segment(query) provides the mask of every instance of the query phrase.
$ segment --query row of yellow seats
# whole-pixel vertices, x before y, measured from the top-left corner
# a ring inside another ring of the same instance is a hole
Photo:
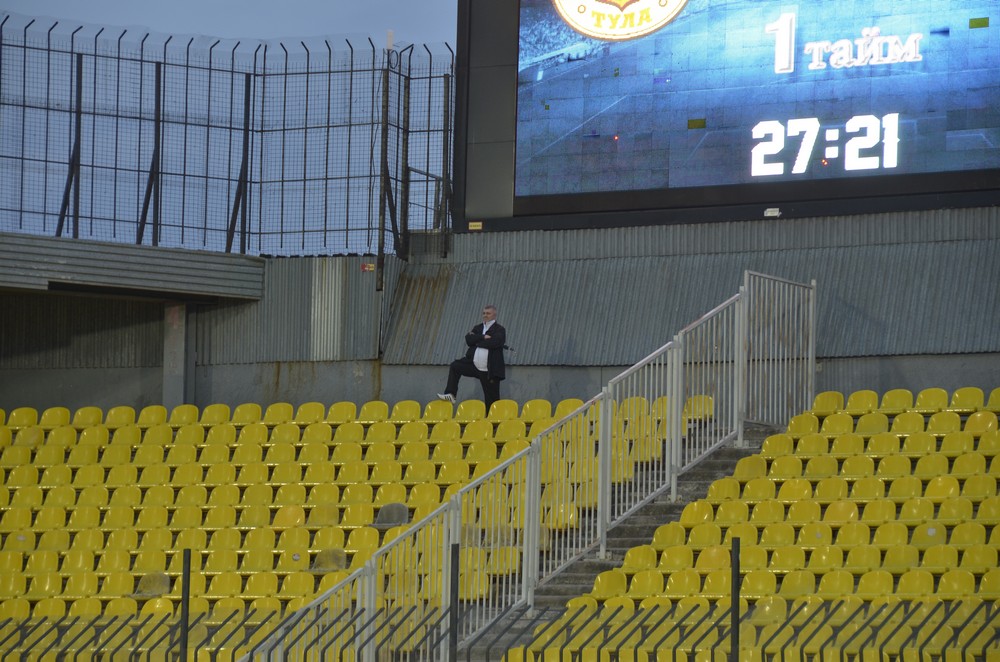
[[[805,458],[828,455],[841,459],[856,455],[867,455],[876,459],[890,455],[902,455],[917,457],[937,452],[952,457],[971,452],[977,452],[989,458],[1000,454],[1000,431],[986,431],[978,438],[965,431],[952,432],[940,437],[927,433],[915,433],[901,437],[891,432],[879,433],[866,438],[854,433],[847,433],[831,438],[821,434],[807,434],[797,438],[781,433],[768,436],[763,441],[760,455],[769,459],[781,455],[798,455]]]
[[[0,457],[0,483],[14,487],[27,484],[58,485],[70,483],[80,487],[103,482],[100,474],[108,473],[115,466],[130,465],[143,469],[153,466],[165,465],[177,471],[182,467],[198,464],[207,472],[225,472],[230,470],[216,467],[233,466],[237,471],[248,465],[264,464],[272,468],[285,463],[296,463],[306,470],[313,465],[328,463],[337,466],[363,461],[372,467],[385,462],[398,462],[404,465],[414,462],[430,460],[439,465],[449,460],[466,460],[474,468],[478,461],[505,460],[528,447],[527,440],[518,439],[502,444],[489,440],[479,440],[466,444],[456,440],[443,441],[433,444],[423,441],[410,441],[398,446],[385,440],[365,446],[352,441],[332,446],[317,442],[298,447],[285,443],[264,447],[254,442],[231,448],[224,446],[168,446],[149,444],[133,449],[117,446],[108,446],[99,454],[94,446],[75,447],[67,454],[62,452],[48,453],[45,448],[32,452],[24,447],[8,447]]]
[[[896,545],[910,545],[923,549],[940,544],[951,544],[957,547],[965,547],[981,544],[1000,546],[1000,527],[976,522],[963,522],[950,528],[935,522],[923,522],[910,527],[903,522],[891,521],[876,525],[870,525],[863,522],[852,522],[836,527],[824,522],[812,522],[796,526],[789,522],[777,522],[758,526],[747,521],[723,527],[713,522],[700,523],[690,529],[683,544],[698,549],[729,543],[734,538],[740,538],[743,543],[772,549],[789,545],[798,545],[807,549],[834,544],[846,548],[853,546],[870,544],[884,549]],[[662,539],[654,537],[654,545],[663,545]]]
[[[4,561],[13,567],[25,555],[51,559],[58,555],[64,559],[59,568],[63,575],[84,570],[82,563],[88,563],[91,569],[96,556],[98,574],[127,570],[138,572],[164,572],[175,575],[181,571],[181,548],[192,549],[192,567],[197,571],[204,567],[202,557],[210,553],[231,554],[236,558],[251,550],[264,550],[260,553],[280,555],[281,565],[316,567],[317,571],[335,569],[367,560],[378,547],[402,533],[406,526],[393,527],[383,534],[373,526],[362,526],[351,529],[326,527],[312,531],[304,527],[286,530],[279,535],[265,527],[243,531],[234,528],[211,531],[188,529],[179,532],[157,529],[142,532],[126,529],[113,530],[105,537],[102,532],[91,530],[79,533],[61,549],[6,549],[2,551]],[[22,573],[9,572],[1,580],[8,588]],[[340,552],[339,560],[328,555],[335,550]],[[350,558],[360,554],[361,558]]]
[[[142,429],[134,425],[119,428],[112,433],[103,425],[92,426],[79,432],[73,426],[61,426],[48,431],[39,426],[23,427],[12,434],[11,428],[0,426],[0,448],[26,448],[32,450],[53,447],[66,450],[74,450],[79,447],[93,447],[100,452],[109,447],[150,445],[233,446],[290,444],[296,446],[316,443],[335,445],[351,442],[369,445],[380,442],[392,442],[398,445],[411,441],[424,441],[431,443],[448,440],[460,440],[467,444],[479,440],[494,440],[499,443],[511,440],[537,436],[556,419],[541,418],[528,425],[521,419],[512,419],[495,423],[487,419],[475,419],[464,424],[451,420],[428,424],[422,421],[405,422],[397,428],[397,424],[383,421],[365,426],[357,422],[348,422],[336,426],[336,430],[327,423],[314,423],[302,428],[292,423],[283,423],[271,428],[261,423],[254,423],[239,429],[227,422],[206,428],[194,423],[175,428],[163,424]]]
[[[293,423],[302,427],[319,422],[337,424],[354,421],[370,424],[381,421],[400,423],[422,420],[431,423],[454,419],[459,423],[488,418],[495,422],[519,418],[528,423],[540,418],[562,417],[582,405],[582,400],[571,398],[560,401],[554,408],[547,399],[532,399],[519,406],[515,400],[503,399],[494,402],[488,413],[482,401],[474,400],[463,401],[456,407],[451,402],[434,400],[422,406],[417,400],[405,400],[394,403],[391,408],[387,402],[378,400],[362,403],[360,411],[354,402],[340,401],[328,406],[316,401],[301,404],[297,407],[287,402],[272,403],[265,408],[256,403],[244,403],[232,409],[224,403],[209,404],[202,411],[194,404],[177,405],[169,411],[162,405],[148,405],[137,412],[134,408],[126,405],[109,408],[106,414],[101,408],[93,406],[81,407],[71,414],[67,407],[49,407],[40,414],[34,407],[17,407],[8,416],[0,408],[0,423],[14,429],[37,426],[47,429],[68,425],[81,429],[102,424],[111,430],[130,425],[146,428],[164,424],[177,428],[188,424],[199,424],[207,427],[228,422],[238,427],[260,422],[270,427],[285,423]]]
[[[196,461],[175,467],[165,463],[138,466],[133,464],[116,465],[106,469],[100,465],[87,465],[74,470],[65,464],[49,467],[40,473],[34,465],[22,465],[5,472],[3,485],[9,488],[37,485],[44,487],[71,485],[79,489],[95,485],[114,487],[129,485],[144,487],[167,484],[177,488],[201,484],[211,486],[230,484],[245,486],[257,484],[281,485],[300,482],[310,485],[333,483],[344,485],[352,483],[370,483],[377,485],[392,482],[416,483],[434,481],[443,484],[464,482],[498,465],[501,460],[452,458],[440,460],[415,460],[409,463],[386,459],[375,463],[358,460],[347,461],[339,465],[329,460],[302,464],[297,461],[289,461],[270,466],[264,462],[253,462],[241,465],[221,463],[204,466]]]
[[[1000,599],[1000,569],[994,569],[982,574],[979,580],[968,570],[954,569],[937,576],[924,569],[908,570],[898,577],[883,569],[870,570],[858,576],[844,569],[836,569],[817,574],[809,570],[797,570],[782,574],[765,569],[743,572],[740,587],[740,597],[750,600],[776,595],[791,598],[812,594],[830,601],[853,595],[868,601],[891,596],[911,598],[930,597],[953,600],[977,596],[986,600]],[[618,568],[599,573],[589,596],[599,601],[619,596],[625,596],[637,600],[655,596],[677,599],[690,596],[721,598],[732,594],[732,573],[727,570],[715,570],[703,575],[694,569],[682,570],[665,574],[656,569],[641,570],[630,577]]]
[[[826,391],[816,394],[810,412],[820,417],[824,417],[839,412],[844,412],[854,416],[876,411],[889,415],[910,411],[914,411],[923,414],[931,414],[941,411],[952,411],[964,414],[970,414],[976,411],[985,410],[1000,414],[1000,387],[993,388],[987,401],[983,390],[978,387],[960,387],[950,394],[944,389],[937,386],[919,390],[915,397],[911,390],[902,388],[890,389],[880,396],[875,390],[865,389],[852,392],[845,399],[843,393],[836,391]]]
[[[170,510],[187,507],[208,508],[236,507],[241,508],[253,505],[279,506],[300,505],[308,509],[321,505],[336,507],[356,503],[363,503],[379,505],[392,502],[403,502],[413,505],[436,504],[451,497],[463,484],[456,483],[445,486],[433,481],[413,484],[387,483],[377,487],[370,483],[353,483],[342,486],[331,483],[321,483],[309,486],[303,483],[284,484],[276,487],[266,484],[249,485],[243,488],[234,484],[222,484],[213,486],[189,485],[177,489],[171,485],[156,485],[143,489],[136,485],[123,485],[110,490],[103,485],[88,486],[78,492],[71,486],[64,485],[46,489],[36,486],[17,487],[12,497],[3,499],[2,504],[5,509],[23,508],[31,511],[57,507],[74,513],[75,509],[92,508],[101,511],[111,506],[162,506]],[[492,490],[503,488],[506,497],[507,483],[497,483]],[[6,497],[11,493],[0,489],[0,495]]]
[[[867,455],[850,456],[842,460],[832,455],[820,455],[805,457],[799,455],[755,456],[764,460],[764,475],[758,473],[761,463],[756,461],[743,463],[737,470],[738,476],[766,477],[780,481],[801,477],[815,481],[823,478],[841,476],[850,480],[873,476],[890,479],[910,475],[925,479],[948,475],[960,478],[981,474],[1000,476],[1000,455],[993,456],[988,464],[985,456],[979,452],[971,451],[952,457],[942,453],[929,453],[913,459],[907,454],[886,455],[880,458],[877,465],[872,457]]]
[[[832,414],[820,420],[817,416],[811,413],[802,413],[791,418],[785,433],[794,438],[809,434],[823,434],[829,437],[834,437],[852,432],[865,437],[870,437],[876,434],[888,432],[901,436],[906,436],[924,432],[938,436],[943,436],[951,432],[965,431],[977,437],[989,431],[997,431],[997,414],[991,411],[978,411],[970,414],[963,423],[958,413],[951,411],[943,411],[932,414],[926,422],[922,414],[915,412],[905,412],[894,416],[891,421],[888,416],[880,412],[872,412],[861,415],[856,421],[849,413],[841,412]]]
[[[741,540],[740,555],[740,571],[761,570],[766,569],[779,574],[800,570],[809,570],[817,574],[836,569],[844,569],[856,574],[876,569],[884,569],[896,575],[918,567],[936,575],[958,568],[978,576],[997,567],[998,550],[995,546],[983,544],[961,546],[938,544],[922,549],[914,545],[904,544],[883,548],[869,543],[848,546],[824,545],[807,548],[796,544],[770,548],[754,545],[743,545]],[[702,574],[731,568],[732,558],[731,546],[714,545],[698,549],[684,544],[668,546],[659,552],[653,545],[639,545],[628,550],[619,569],[629,577],[642,570],[656,569],[665,574],[692,569]]]
[[[144,531],[163,528],[176,531],[191,528],[222,528],[232,526],[247,528],[265,520],[269,526],[282,526],[283,519],[290,526],[336,524],[343,527],[365,526],[377,521],[384,507],[394,503],[401,506],[387,512],[382,518],[393,517],[397,520],[408,519],[409,511],[405,501],[391,498],[398,495],[387,495],[391,500],[383,503],[359,502],[342,505],[322,504],[322,508],[294,504],[279,506],[272,515],[270,505],[210,506],[189,505],[171,508],[161,505],[149,505],[138,507],[125,505],[102,508],[86,506],[69,509],[59,506],[43,506],[37,510],[24,507],[12,507],[5,509],[0,520],[0,534],[9,534],[24,530],[33,530],[39,532],[65,529],[72,532],[94,529],[104,531],[128,528]],[[437,504],[426,501],[412,507],[425,513],[436,508]],[[314,511],[324,511],[323,517],[311,517]],[[405,493],[400,493],[398,497],[405,498]]]
[[[733,500],[716,503],[707,499],[697,500],[686,505],[678,521],[687,530],[704,522],[714,522],[723,526],[749,522],[759,527],[767,524],[786,521],[795,525],[817,522],[824,522],[835,528],[853,522],[876,525],[891,521],[898,521],[911,525],[937,521],[945,527],[974,520],[986,525],[1000,524],[1000,495],[985,499],[977,505],[967,498],[959,496],[946,499],[939,502],[923,497],[911,497],[900,504],[888,499],[876,500],[863,504],[847,499],[828,502],[805,500],[788,503],[772,499],[757,502],[752,505],[742,501]]]
[[[21,621],[25,621],[32,617],[52,619],[72,618],[78,623],[91,621],[98,617],[115,617],[152,616],[158,618],[171,617],[180,611],[176,596],[159,598],[131,597],[124,596],[105,601],[92,596],[68,600],[57,598],[49,598],[33,602],[23,597],[12,597],[0,601],[0,636],[4,636],[24,625]],[[239,620],[251,624],[257,625],[266,620],[277,620],[276,616],[282,612],[284,605],[277,597],[269,596],[245,600],[241,597],[231,596],[210,603],[208,599],[200,596],[193,596],[189,603],[189,612],[191,620],[213,625],[221,624],[235,613],[245,615]],[[108,623],[102,622],[94,626],[100,629],[106,628]]]
[[[761,476],[740,478],[729,477],[716,480],[709,486],[708,499],[716,502],[735,499],[753,503],[774,498],[787,503],[810,499],[827,503],[843,499],[849,499],[864,502],[887,498],[898,503],[914,497],[925,496],[936,502],[961,495],[976,503],[997,495],[996,476],[985,474],[978,474],[963,478],[947,475],[930,477],[927,481],[913,475],[890,478],[867,476],[850,480],[839,476],[823,478],[813,481],[806,478],[793,478],[782,480]]]
[[[120,597],[103,603],[96,598],[84,598],[68,602],[59,598],[48,598],[35,603],[34,610],[46,623],[28,620],[33,608],[25,599],[12,598],[0,604],[0,639],[0,653],[26,659],[43,652],[53,659],[60,658],[96,659],[113,651],[128,651],[128,655],[143,656],[149,659],[168,659],[179,652],[179,640],[170,638],[180,629],[179,611],[169,599],[138,599]],[[192,599],[189,606],[190,621],[189,646],[205,655],[211,650],[218,660],[238,660],[263,641],[280,619],[283,608],[287,611],[301,606],[301,599],[282,602],[276,598],[264,597],[246,601],[236,596],[218,599],[212,606],[205,598]]]
[[[377,529],[366,527],[347,529],[339,527],[325,527],[311,532],[306,528],[289,529],[278,534],[265,528],[242,531],[234,528],[209,531],[203,549],[191,550],[191,566],[194,571],[217,572],[222,565],[233,564],[233,570],[250,563],[255,567],[265,565],[272,569],[302,570],[315,567],[327,569],[347,563],[346,556],[339,560],[318,557],[324,552],[339,550],[346,555],[362,550],[371,550],[381,544]],[[113,548],[95,550],[72,547],[60,550],[0,551],[0,567],[4,574],[0,581],[5,591],[17,593],[18,576],[55,572],[65,576],[81,572],[95,572],[98,576],[127,570],[138,575],[162,573],[174,576],[182,574],[183,552],[174,548],[154,549],[149,542],[144,548],[133,550]],[[404,528],[386,531],[385,540],[400,535]]]
[[[828,656],[862,657],[862,653],[875,650],[893,659],[910,660],[944,657],[946,650],[961,651],[976,659],[989,659],[1000,646],[994,639],[996,626],[990,623],[995,614],[976,596],[944,602],[933,597],[920,597],[903,600],[890,596],[865,602],[852,595],[828,601],[814,596],[787,599],[782,596],[769,596],[755,602],[752,608],[741,606],[739,659],[754,662],[775,658],[790,659],[817,659]],[[566,612],[558,621],[536,628],[532,642],[506,651],[503,662],[528,662],[567,659],[578,656],[611,655],[643,662],[659,659],[721,661],[730,660],[729,598],[711,601],[696,595],[672,601],[659,595],[639,601],[621,595],[599,604],[585,595],[571,601]]]

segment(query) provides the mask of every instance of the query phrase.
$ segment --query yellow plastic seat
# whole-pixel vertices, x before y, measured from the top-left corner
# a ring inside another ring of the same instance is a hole
[[[837,458],[842,459],[862,454],[866,452],[866,439],[859,434],[852,432],[841,434],[836,436],[831,443],[829,453]],[[896,442],[898,448],[898,439]]]
[[[812,522],[806,524],[799,529],[798,535],[797,544],[806,549],[812,549],[819,546],[824,546],[832,544],[833,540],[833,533],[831,527],[824,522]]]
[[[797,439],[809,434],[818,433],[820,429],[820,422],[816,415],[809,413],[802,413],[794,416],[790,419],[785,432],[786,435],[793,439]]]
[[[253,484],[244,488],[240,503],[245,508],[251,506],[256,506],[260,505],[269,507],[273,501],[273,490],[271,486],[266,484]]]
[[[967,478],[974,475],[987,473],[987,467],[985,457],[979,453],[974,451],[961,454],[955,458],[951,466],[950,474],[955,477],[960,479]]]
[[[91,426],[102,424],[104,417],[104,412],[100,407],[92,406],[85,406],[79,408],[74,412],[71,425],[78,429],[82,429]]]
[[[836,535],[835,544],[844,549],[849,549],[856,546],[869,545],[871,538],[871,532],[869,524],[860,522],[852,521],[844,524],[838,531]]]
[[[453,459],[442,462],[435,481],[439,484],[456,484],[468,482],[470,475],[469,464],[465,460]]]
[[[690,596],[698,595],[701,591],[701,578],[698,572],[692,569],[672,573],[668,576],[661,595],[674,600],[678,600]],[[592,592],[593,597],[599,597]]]
[[[791,436],[784,434],[774,434],[765,438],[762,444],[760,455],[767,459],[772,459],[784,455],[792,455],[795,451],[795,443]]]
[[[985,394],[981,388],[968,386],[956,389],[952,395],[950,402],[947,408],[950,411],[965,415],[971,414],[984,408],[985,404]]]
[[[948,543],[953,546],[961,550],[971,547],[975,547],[986,544],[987,540],[986,530],[983,524],[973,521],[965,521],[959,523],[952,529],[948,535]],[[945,529],[942,525],[941,530]]]
[[[699,524],[706,522],[712,522],[714,519],[714,509],[711,503],[705,500],[699,500],[688,503],[683,509],[679,521],[683,527],[690,529]]]
[[[949,475],[931,475],[924,490],[924,496],[934,502],[939,503],[946,499],[956,497],[960,495],[960,483],[956,477]],[[969,477],[966,482],[975,478]]]
[[[930,454],[936,453],[938,444],[936,439],[933,434],[926,432],[918,432],[907,436],[903,442],[902,448],[900,452],[905,455],[918,458]]]
[[[741,498],[750,505],[775,498],[777,494],[776,482],[768,478],[751,478],[743,488],[742,497],[738,491],[739,483],[734,478],[722,478],[712,483],[712,487],[718,484],[719,490],[715,491],[721,498]],[[710,497],[713,493],[710,485],[709,490]]]
[[[802,475],[813,482],[823,478],[837,476],[839,472],[839,464],[836,458],[830,455],[823,455],[810,458],[806,464]]]
[[[838,391],[823,391],[815,395],[812,406],[808,412],[818,417],[823,418],[837,412],[842,410],[845,404],[843,394]]]
[[[949,474],[949,465],[948,458],[942,454],[936,453],[919,457],[913,469],[913,475],[923,478],[929,478],[941,476]]]
[[[661,552],[667,548],[677,545],[683,545],[686,543],[687,533],[683,526],[678,522],[671,522],[659,526],[654,531],[653,537],[650,544],[656,549]]]
[[[873,459],[866,455],[853,455],[845,458],[840,468],[840,477],[849,480],[855,480],[875,475],[875,467]]]
[[[813,487],[809,480],[802,478],[792,478],[783,482],[778,490],[776,499],[784,503],[791,503],[812,498],[813,494]],[[836,480],[834,479],[824,479],[827,480]]]
[[[816,591],[816,595],[827,600],[840,600],[847,596],[855,594],[855,584],[853,575],[849,572],[845,570],[834,570],[824,574],[820,579]],[[873,581],[877,582],[884,577],[881,575],[873,576]],[[888,577],[891,585],[892,576],[887,573],[884,574]]]
[[[365,430],[363,425],[355,420],[338,425],[334,433],[333,444],[338,445],[348,442],[352,442],[360,444],[364,441]]]
[[[748,521],[757,527],[761,528],[771,523],[782,521],[785,519],[785,509],[784,504],[774,499],[768,499],[759,502],[754,505]]]
[[[821,545],[813,549],[809,554],[808,564],[804,564],[805,567],[796,567],[789,570],[790,572],[805,569],[816,575],[821,575],[832,570],[841,569],[845,568],[844,551],[842,547],[834,545]],[[848,554],[848,559],[847,564],[850,564],[850,553],[856,549],[852,548]],[[802,547],[794,547],[790,548],[802,551]],[[878,557],[877,550],[874,550]],[[788,548],[778,548],[781,549],[790,549]]]
[[[13,429],[36,425],[46,430],[51,430],[57,427],[69,425],[71,421],[71,414],[68,408],[59,406],[46,408],[38,415],[36,410],[32,408],[19,408],[11,411],[11,418],[14,422],[7,422],[8,427]],[[0,425],[4,424],[0,420]]]
[[[428,402],[424,409],[423,414],[420,418],[425,424],[431,424],[446,420],[450,420],[453,416],[454,412],[454,405],[450,401],[438,400],[433,400]],[[410,419],[412,421],[417,419]]]
[[[688,535],[687,544],[696,549],[701,549],[721,544],[722,540],[722,532],[719,526],[711,522],[703,522],[692,527]]]
[[[911,390],[903,388],[897,388],[888,390],[884,393],[878,411],[889,416],[893,416],[912,409],[914,405],[914,397]]]
[[[72,426],[60,426],[48,432],[45,441],[45,447],[57,447],[63,449],[68,449],[76,444],[78,440],[78,432],[76,428]],[[18,432],[18,437],[15,441],[15,444],[20,444],[19,438],[39,428],[28,428]]]
[[[356,421],[366,424],[370,424],[381,421],[386,421],[389,417],[389,408],[386,402],[378,400],[364,402],[358,412]]]
[[[864,389],[850,393],[844,406],[843,411],[854,417],[859,417],[867,413],[875,411],[879,408],[879,395],[873,390]]]
[[[895,415],[892,421],[890,432],[901,437],[916,433],[925,431],[925,421],[923,415],[918,412],[910,411],[906,411]]]
[[[914,526],[928,521],[934,519],[935,513],[934,501],[925,497],[917,496],[905,500],[901,506],[897,520],[909,526]]]
[[[795,530],[793,526],[786,522],[778,522],[765,526],[761,533],[761,537],[759,543],[761,547],[772,549],[788,545],[795,544]]]
[[[873,411],[862,415],[858,419],[854,431],[866,438],[878,433],[889,431],[889,425],[888,418],[884,413]]]
[[[962,431],[962,425],[960,415],[953,411],[941,411],[931,415],[927,423],[926,432],[941,437],[948,433]]]
[[[890,455],[894,455],[901,452],[901,442],[900,437],[893,433],[889,432],[875,433],[869,437],[864,452],[873,458],[880,459]]]
[[[889,485],[886,496],[895,501],[901,503],[910,498],[922,496],[924,490],[920,479],[914,476],[903,476],[892,479]]]
[[[872,538],[872,544],[881,549],[886,549],[894,546],[907,545],[909,541],[909,532],[905,524],[898,522],[888,522],[879,526],[875,531]]]
[[[744,457],[739,459],[734,469],[733,478],[744,484],[754,478],[761,478],[766,477],[768,468],[765,459],[758,455]]]
[[[14,446],[21,446],[31,448],[36,448],[42,445],[45,438],[45,431],[40,427],[34,426],[17,429],[12,442]],[[13,428],[4,427],[0,429],[9,433]]]
[[[802,461],[800,457],[792,455],[775,458],[771,463],[768,472],[768,477],[774,480],[786,480],[802,476]]]
[[[515,419],[519,418],[518,403],[511,399],[501,399],[494,402],[491,406],[489,411],[485,417],[493,423],[498,423],[504,420]]]
[[[912,410],[927,415],[946,409],[948,405],[948,394],[945,389],[937,387],[929,387],[918,392]]]
[[[995,545],[989,544],[977,544],[965,548],[961,554],[961,562],[957,565],[961,569],[967,571],[976,575],[980,575],[992,569],[998,567],[998,551]],[[957,567],[952,563],[951,568]]]
[[[976,503],[993,496],[997,494],[996,479],[995,475],[977,475],[967,477],[962,484],[961,489],[961,495],[968,498]],[[998,465],[995,459],[991,466],[991,474],[993,473]]]

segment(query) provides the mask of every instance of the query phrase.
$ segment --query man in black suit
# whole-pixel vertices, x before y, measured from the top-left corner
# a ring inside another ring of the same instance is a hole
[[[506,341],[506,330],[496,321],[497,313],[496,307],[491,304],[484,306],[482,313],[483,323],[475,325],[465,338],[468,349],[464,358],[457,359],[450,364],[448,380],[444,393],[439,393],[437,398],[455,403],[460,376],[478,377],[483,388],[485,407],[488,414],[492,404],[500,398],[500,383],[505,377],[505,366],[503,352]]]

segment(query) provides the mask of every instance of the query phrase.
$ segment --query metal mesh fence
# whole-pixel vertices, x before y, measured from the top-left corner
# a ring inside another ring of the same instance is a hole
[[[408,46],[400,50],[378,49],[371,40],[314,40],[295,43],[184,38],[100,27],[70,25],[0,14],[0,209],[0,231],[264,255],[315,255],[393,252],[405,258],[410,231],[444,231],[449,226],[450,132],[453,98],[453,56],[446,46],[441,53],[425,46]]]

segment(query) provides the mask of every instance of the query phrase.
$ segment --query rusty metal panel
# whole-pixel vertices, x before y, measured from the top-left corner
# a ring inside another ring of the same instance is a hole
[[[244,304],[229,303],[204,307],[199,314],[198,363],[204,365],[282,361],[322,361],[371,360],[378,357],[382,306],[387,292],[376,292],[375,258],[368,256],[344,256],[340,257],[274,258],[266,260],[263,296],[259,302]],[[391,257],[387,259],[384,275],[385,291],[391,291],[400,271],[399,260]]]

